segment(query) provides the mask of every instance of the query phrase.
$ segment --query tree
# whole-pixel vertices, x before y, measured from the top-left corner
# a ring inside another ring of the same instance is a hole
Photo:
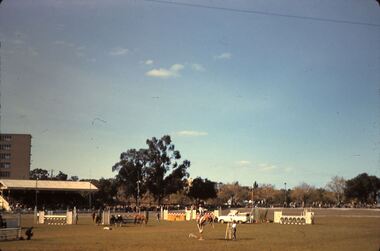
[[[294,187],[294,188],[291,192],[291,198],[298,203],[302,203],[302,206],[304,206],[311,202],[312,195],[315,189],[315,187],[311,186],[308,184],[304,182],[299,185],[300,186]]]
[[[59,173],[52,179],[55,180],[66,181],[68,177],[69,176],[61,171],[59,171]]]
[[[47,170],[43,169],[36,168],[36,169],[31,170],[30,173],[30,179],[33,180],[39,179],[40,180],[48,180],[49,178],[49,172]]]
[[[270,204],[274,202],[280,192],[277,190],[276,190],[274,186],[270,184],[263,184],[256,189],[255,193],[258,199],[260,200],[264,199],[266,203],[270,203]],[[285,197],[282,197],[282,203],[284,198]]]
[[[140,182],[146,180],[145,170],[145,166],[147,162],[146,157],[146,149],[135,150],[137,149],[131,149],[127,151],[120,154],[120,161],[112,167],[112,171],[118,171],[118,174],[116,176],[116,183],[123,192],[125,197],[133,196],[137,205],[138,196],[142,194],[146,191],[145,186],[145,182]],[[139,181],[139,187],[136,186]]]
[[[236,183],[230,183],[221,185],[219,190],[218,193],[218,198],[221,204],[222,203],[230,202],[231,205],[235,205],[242,204],[240,203],[244,201],[242,200],[248,200],[249,196],[249,188],[240,186],[238,182],[234,182]]]
[[[132,149],[121,154],[119,162],[115,164],[112,168],[113,171],[118,171],[117,179],[119,179],[121,185],[125,186],[126,192],[130,194],[137,194],[137,182],[140,181],[140,188],[152,194],[157,202],[160,204],[163,197],[183,189],[185,182],[185,180],[188,176],[187,170],[190,166],[190,161],[186,160],[179,164],[178,163],[181,157],[180,151],[176,150],[169,135],[165,135],[160,140],[154,137],[145,141],[149,148],[137,150]]]
[[[99,181],[94,181],[94,183],[98,189],[98,190],[94,195],[94,203],[97,207],[105,205],[114,205],[116,199],[117,187],[115,179],[110,178],[108,179],[101,178]]]
[[[192,182],[189,191],[188,195],[192,198],[197,200],[202,199],[200,200],[205,200],[213,198],[216,198],[217,194],[217,192],[215,188],[216,183],[211,181],[206,178],[207,179],[203,179],[200,177],[196,177]]]
[[[353,179],[347,180],[346,184],[345,195],[347,198],[357,200],[364,203],[373,203],[376,199],[376,194],[377,192],[380,188],[380,180],[378,177],[374,176],[370,176],[366,173],[362,173],[357,176]]]
[[[333,193],[336,200],[337,205],[338,204],[343,200],[344,192],[346,185],[346,181],[343,177],[335,176],[331,178],[331,180],[326,186],[326,188],[327,190],[332,192]]]

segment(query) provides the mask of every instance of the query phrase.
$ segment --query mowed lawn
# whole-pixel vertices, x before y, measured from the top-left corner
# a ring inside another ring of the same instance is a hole
[[[110,230],[103,230],[103,226],[97,226],[92,223],[89,216],[83,215],[79,218],[79,225],[52,226],[48,225],[34,225],[34,235],[32,241],[0,241],[0,251],[17,250],[136,250],[140,251],[149,250],[179,250],[183,251],[190,250],[232,250],[236,251],[245,250],[282,250],[363,250],[371,250],[378,251],[380,247],[380,214],[378,210],[373,211],[365,210],[342,211],[336,210],[321,210],[316,212],[315,225],[284,225],[268,223],[264,224],[242,224],[237,226],[237,241],[224,240],[226,225],[216,223],[214,228],[206,225],[203,236],[205,240],[201,241],[193,238],[189,238],[189,233],[198,234],[195,222],[171,222],[150,220],[147,226],[141,226],[130,224],[123,227],[114,227]],[[23,216],[23,227],[32,226],[33,216]]]

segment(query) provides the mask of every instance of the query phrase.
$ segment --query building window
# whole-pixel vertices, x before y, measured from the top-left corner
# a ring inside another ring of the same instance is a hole
[[[1,141],[11,141],[12,137],[11,135],[2,135],[0,138]]]
[[[0,163],[0,168],[11,168],[11,163],[6,162],[4,163]]]
[[[11,154],[6,154],[2,153],[1,155],[0,153],[0,159],[5,160],[9,160],[11,158]]]
[[[10,172],[0,172],[0,177],[10,177]]]
[[[11,145],[9,144],[3,144],[1,145],[0,146],[0,150],[10,150],[11,149]]]

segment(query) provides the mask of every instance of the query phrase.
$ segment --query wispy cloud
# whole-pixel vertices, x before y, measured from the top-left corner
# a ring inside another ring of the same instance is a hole
[[[21,39],[15,39],[10,41],[12,42],[12,43],[17,45],[24,44],[25,44],[25,41]]]
[[[126,48],[118,47],[114,48],[109,52],[110,57],[111,56],[121,56],[126,54],[130,51]]]
[[[206,70],[205,69],[201,64],[193,63],[195,64],[191,64],[193,65],[191,66],[194,71],[202,72]]]
[[[258,165],[258,169],[259,171],[268,172],[272,171],[277,168],[275,165],[273,165],[265,163],[262,163]]]
[[[63,46],[71,47],[75,47],[75,44],[73,43],[61,40],[57,40],[53,42],[53,44]]]
[[[192,137],[207,136],[208,134],[207,132],[199,131],[188,130],[184,130],[182,131],[176,132],[176,135],[181,136]]]
[[[232,56],[232,54],[228,52],[224,52],[226,53],[223,53],[214,57],[217,59],[222,59],[220,60],[225,59],[230,59]]]
[[[32,55],[33,56],[38,56],[39,54],[37,50],[31,47],[28,47],[27,50],[28,54]]]
[[[144,64],[147,65],[151,65],[155,62],[151,59],[149,59],[145,61]]]
[[[184,69],[184,66],[181,64],[173,64],[169,69],[161,68],[157,69],[153,69],[147,72],[146,71],[146,75],[150,77],[165,78],[177,77],[180,76],[180,71]]]
[[[251,162],[247,160],[239,160],[241,161],[237,161],[237,164],[241,166],[246,166],[251,164]]]

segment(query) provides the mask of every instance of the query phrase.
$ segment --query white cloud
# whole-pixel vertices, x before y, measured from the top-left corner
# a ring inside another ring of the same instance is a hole
[[[175,72],[177,72],[183,69],[185,67],[181,64],[175,64],[170,67],[170,71]]]
[[[229,59],[233,56],[231,55],[233,54],[226,52],[221,54],[214,57],[217,59]]]
[[[193,64],[192,65],[192,69],[195,71],[201,72],[205,71],[205,68],[200,64],[195,63]]]
[[[146,71],[146,75],[151,77],[166,78],[172,77],[174,76],[173,73],[166,69],[162,68],[158,69],[153,69],[147,72]]]
[[[251,164],[251,162],[246,160],[239,160],[241,161],[237,161],[237,164],[241,166],[246,166],[250,164]]]
[[[37,50],[31,47],[29,47],[28,49],[27,47],[27,51],[30,55],[34,56],[38,56],[39,54]]]
[[[283,171],[288,172],[293,172],[293,168],[292,167],[288,167],[283,169],[285,170]]]
[[[258,165],[258,170],[266,172],[272,171],[277,168],[275,165],[273,165],[265,163],[262,163]]]
[[[109,53],[109,55],[114,56],[121,56],[126,54],[130,51],[128,49],[120,47],[116,47],[118,48],[113,48]]]
[[[147,65],[151,65],[155,62],[153,60],[149,59],[144,62],[146,66]]]
[[[53,44],[62,46],[73,47],[77,46],[73,43],[61,40],[57,40],[53,42]]]
[[[175,77],[180,76],[180,71],[185,68],[184,67],[182,64],[173,64],[169,69],[161,68],[157,69],[153,69],[147,72],[146,71],[146,75],[151,77],[166,78]]]
[[[59,45],[65,45],[66,43],[66,42],[61,40],[57,40],[53,42],[54,44]]]
[[[198,131],[186,130],[182,130],[184,131],[180,131],[176,133],[176,135],[180,136],[195,137],[202,136],[206,136],[209,134],[206,132]]]

